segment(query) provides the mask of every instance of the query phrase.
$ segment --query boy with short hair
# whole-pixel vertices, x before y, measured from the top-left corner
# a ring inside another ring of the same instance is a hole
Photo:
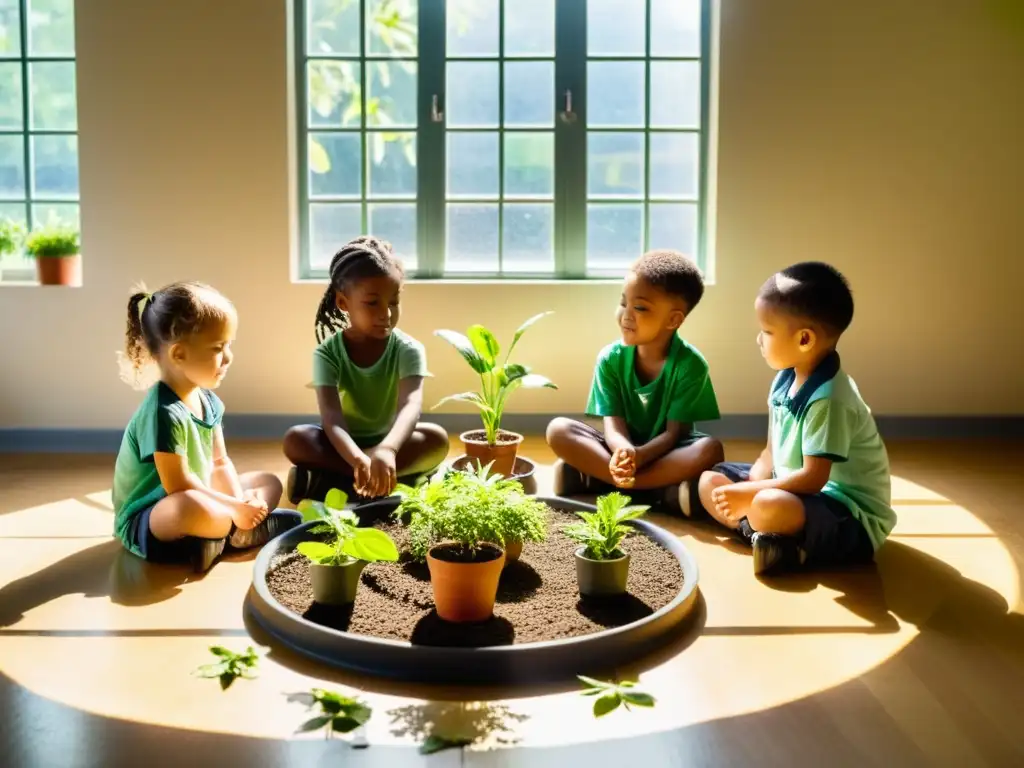
[[[701,299],[704,288],[700,272],[692,261],[674,250],[649,251],[632,266],[626,278],[616,317],[623,339],[604,348],[599,354],[586,411],[587,415],[604,419],[604,432],[577,421],[560,417],[550,422],[546,440],[559,459],[555,468],[555,494],[561,496],[598,492],[610,486],[652,492],[653,500],[675,509],[690,507],[690,481],[723,459],[723,448],[717,440],[694,430],[694,422],[719,419],[720,414],[704,356],[678,335],[679,328]]]
[[[762,354],[769,366],[778,371],[769,396],[770,421],[767,446],[755,464],[722,463],[700,477],[699,496],[704,508],[719,523],[738,532],[752,545],[755,575],[798,565],[837,565],[870,562],[894,526],[896,517],[892,507],[888,455],[872,416],[853,381],[841,368],[836,345],[853,319],[853,298],[845,278],[835,268],[821,262],[804,262],[773,275],[761,289],[754,305],[761,329],[757,339]]]

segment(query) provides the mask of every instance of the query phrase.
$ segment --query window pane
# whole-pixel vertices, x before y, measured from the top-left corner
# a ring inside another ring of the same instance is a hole
[[[447,219],[447,256],[445,267],[448,272],[496,272],[498,268],[498,205],[457,204],[448,206]]]
[[[554,132],[534,133],[516,133],[505,133],[505,169],[504,180],[506,197],[538,197],[550,198],[554,191]]]
[[[646,0],[587,0],[587,29],[588,53],[593,56],[600,55],[624,55],[643,56],[646,52]]]
[[[553,204],[506,204],[504,209],[503,230],[503,249],[502,268],[503,272],[523,272],[546,273],[553,272],[554,266],[553,233],[554,225]]]
[[[447,124],[451,127],[497,127],[499,116],[499,99],[498,64],[494,62],[453,62],[448,64],[447,73]]]
[[[361,70],[359,62],[346,62],[310,61],[307,70],[307,89],[309,105],[308,123],[310,127],[323,128],[357,127],[360,125],[362,104],[360,96],[361,90],[360,82]]]
[[[499,0],[447,0],[446,9],[447,35],[447,55],[451,57],[478,56],[498,57],[499,53]]]
[[[592,127],[643,127],[645,122],[645,66],[643,62],[589,62],[588,67],[588,81],[587,85],[588,101],[588,125]]]
[[[415,197],[417,180],[416,165],[416,133],[396,133],[370,132],[367,137],[367,144],[369,155],[369,193],[370,197],[395,196]]]
[[[649,193],[651,197],[671,197],[696,198],[698,194],[699,154],[699,133],[651,133],[650,138],[650,172],[651,176]]]
[[[311,134],[308,139],[310,196],[349,196],[356,197],[360,196],[362,183],[361,172],[362,140],[359,133]]]
[[[367,125],[373,127],[415,127],[417,123],[417,66],[415,62],[403,61],[379,61],[367,63],[369,78],[367,104]]]
[[[416,270],[417,259],[416,204],[409,204],[373,204],[368,207],[370,233],[390,242],[407,271]]]
[[[452,197],[461,197],[497,198],[499,194],[499,149],[497,132],[449,133],[447,145],[448,183],[448,195]]]
[[[79,179],[77,144],[77,135],[59,135],[55,136],[32,136],[33,174],[33,197],[42,198],[74,198],[78,197]]]
[[[29,78],[31,85],[31,101],[32,129],[37,130],[76,130],[77,121],[75,62],[46,62],[29,64]]]
[[[8,57],[19,56],[21,52],[20,21],[20,0],[0,0],[0,56]]]
[[[305,0],[307,19],[307,50],[310,55],[326,54],[359,56],[360,52],[359,40],[360,32],[360,0]]]
[[[42,56],[66,55],[73,56],[75,51],[74,0],[28,0],[29,12],[29,47],[31,55]]]
[[[7,129],[20,130],[23,126],[23,113],[21,73],[21,64],[17,62],[11,63],[0,63],[0,129]]]
[[[695,259],[697,252],[697,204],[674,204],[652,203],[649,212],[649,248],[662,248],[675,249]]]
[[[43,204],[32,204],[32,215],[35,226],[50,224],[63,224],[72,226],[76,228],[80,227],[80,206],[76,203],[47,203]]]
[[[588,195],[592,197],[602,196],[621,197],[642,197],[644,193],[644,165],[645,137],[643,133],[592,133],[588,133]]]
[[[0,220],[8,220],[20,223],[24,225],[27,221],[26,216],[26,207],[25,203],[14,203],[8,202],[6,203],[0,203]]]
[[[604,204],[588,204],[588,230],[587,267],[595,269],[623,269],[642,254],[643,246],[643,203],[618,205]]]
[[[362,204],[321,204],[310,204],[310,266],[315,269],[327,270],[334,254],[346,243],[362,234]]]
[[[505,3],[505,55],[510,57],[519,56],[554,56],[555,24],[555,0],[517,0]]]
[[[701,0],[651,0],[651,56],[700,56]]]
[[[552,127],[554,123],[554,62],[513,62],[505,64],[505,105],[504,120],[506,126],[523,127]]]
[[[24,138],[20,135],[0,136],[0,197],[8,199],[22,199],[26,198],[24,160]]]
[[[418,22],[418,4],[416,0],[366,0],[366,22],[367,50],[369,55],[378,56],[415,56],[417,52]]]
[[[651,107],[650,118],[652,127],[699,127],[700,119],[700,62],[651,62]]]

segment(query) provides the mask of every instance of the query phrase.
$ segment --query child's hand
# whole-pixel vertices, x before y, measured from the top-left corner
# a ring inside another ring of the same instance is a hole
[[[363,496],[370,496],[369,491],[371,460],[369,456],[364,453],[361,453],[355,457],[355,461],[352,466],[354,478],[353,486],[357,493]]]
[[[636,464],[635,460],[636,450],[632,447],[618,449],[613,453],[609,465],[609,470],[615,485],[622,488],[631,488],[635,482]]]
[[[396,454],[392,448],[384,446],[378,446],[371,451],[370,456],[371,463],[370,472],[369,489],[373,497],[380,497],[389,496],[397,485]]]

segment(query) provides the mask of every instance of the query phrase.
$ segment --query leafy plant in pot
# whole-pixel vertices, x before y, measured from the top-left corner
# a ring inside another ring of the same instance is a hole
[[[516,331],[503,361],[499,360],[501,348],[493,333],[481,325],[471,325],[466,335],[450,330],[436,330],[435,334],[449,342],[480,377],[481,387],[479,392],[470,391],[448,396],[439,401],[433,409],[451,401],[468,402],[479,408],[484,429],[467,431],[460,436],[467,455],[485,464],[493,464],[493,471],[506,477],[512,476],[519,445],[523,439],[523,435],[501,429],[502,416],[508,397],[519,388],[544,388],[557,389],[556,385],[546,377],[532,373],[527,366],[508,362],[512,352],[527,329],[550,312],[544,312],[529,318]]]
[[[398,560],[399,553],[393,540],[384,532],[374,528],[359,528],[356,514],[346,509],[347,495],[338,489],[333,489],[326,495],[324,503],[306,499],[299,503],[298,508],[305,521],[321,521],[309,533],[329,535],[326,541],[305,541],[298,544],[297,551],[311,561],[310,570],[314,601],[326,605],[344,605],[354,602],[361,574],[367,564],[380,561],[393,562]]]
[[[36,259],[38,277],[40,285],[57,285],[66,286],[78,284],[80,273],[80,247],[78,230],[71,226],[57,222],[52,222],[31,232],[25,240],[25,252]]]
[[[0,222],[0,261],[3,256],[18,252],[22,245],[25,234],[24,226],[20,223],[4,217]]]
[[[629,555],[621,546],[622,541],[632,530],[625,522],[642,516],[650,507],[641,505],[629,506],[630,498],[618,492],[613,492],[597,499],[597,510],[593,512],[576,512],[583,521],[565,527],[562,532],[582,545],[575,552],[577,576],[580,593],[585,596],[607,596],[625,593],[629,566]]]
[[[507,560],[504,544],[509,541],[511,549],[524,540],[542,540],[546,535],[546,509],[543,503],[524,494],[517,482],[487,474],[487,466],[474,473],[451,469],[435,474],[430,480],[415,487],[400,486],[395,490],[402,500],[394,515],[400,519],[408,519],[411,554],[418,559],[426,559],[430,571],[437,613],[444,620],[454,622],[486,621],[492,614],[500,574]]]

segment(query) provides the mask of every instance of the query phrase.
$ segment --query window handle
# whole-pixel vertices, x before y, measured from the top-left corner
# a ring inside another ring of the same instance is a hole
[[[432,98],[432,107],[431,118],[434,123],[442,123],[444,118],[444,113],[439,107],[439,96],[435,93]]]
[[[566,123],[572,123],[576,121],[577,117],[576,113],[573,110],[573,95],[571,89],[567,89],[564,93],[564,110],[559,114],[562,121]]]

